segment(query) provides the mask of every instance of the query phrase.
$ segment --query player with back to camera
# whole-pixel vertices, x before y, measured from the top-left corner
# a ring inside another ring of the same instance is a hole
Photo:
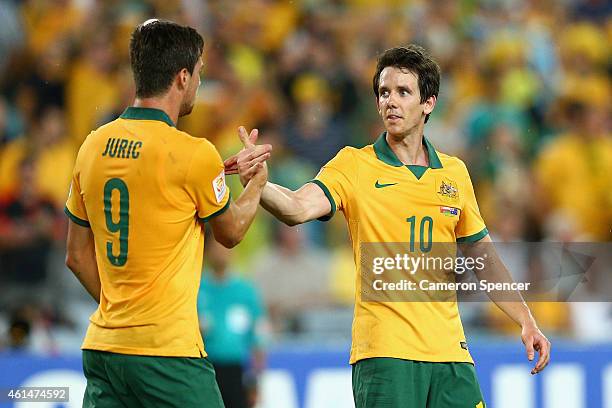
[[[130,41],[130,57],[136,88],[136,101],[117,119],[91,132],[79,150],[65,212],[70,217],[66,263],[99,305],[92,317],[83,344],[83,367],[87,382],[83,407],[223,407],[213,368],[207,359],[199,328],[196,302],[203,260],[204,222],[209,222],[215,239],[228,248],[234,246],[242,240],[255,215],[262,190],[267,180],[267,168],[262,164],[270,155],[271,146],[251,146],[244,150],[240,166],[247,166],[249,180],[243,193],[233,203],[225,182],[224,165],[215,147],[206,139],[193,137],[176,129],[175,125],[179,117],[189,114],[193,108],[203,66],[203,38],[192,28],[158,20],[150,20],[135,28]],[[246,130],[240,128],[242,137],[248,145]]]
[[[436,104],[440,79],[439,67],[420,46],[411,45],[387,50],[379,56],[373,86],[378,111],[386,129],[375,143],[360,149],[345,147],[321,169],[316,178],[295,191],[267,182],[261,197],[261,205],[277,218],[290,226],[318,219],[328,221],[338,209],[345,215],[352,242],[356,269],[356,289],[351,354],[353,395],[357,408],[401,407],[456,408],[484,407],[484,403],[464,334],[456,302],[366,302],[360,298],[360,247],[363,243],[406,242],[409,230],[416,231],[413,242],[424,241],[417,233],[429,230],[429,244],[455,242],[480,243],[466,249],[474,258],[483,252],[478,246],[486,245],[489,255],[494,254],[486,226],[480,215],[469,174],[463,161],[437,151],[424,135],[424,126]],[[549,362],[550,343],[537,327],[535,320],[519,293],[515,292],[512,299],[493,299],[500,308],[522,328],[522,338],[529,360],[533,360],[536,350],[540,353],[532,374],[542,371]],[[492,281],[510,278],[502,262],[489,263],[479,278],[492,277]],[[244,182],[249,176],[235,165],[247,153],[240,153],[226,161],[226,173],[240,172]],[[447,208],[450,216],[442,213],[441,208]]]

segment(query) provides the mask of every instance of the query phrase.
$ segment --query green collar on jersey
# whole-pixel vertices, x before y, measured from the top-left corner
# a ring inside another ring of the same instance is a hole
[[[423,137],[423,143],[427,148],[429,163],[428,167],[412,165],[405,165],[398,159],[396,155],[390,147],[386,139],[387,132],[385,130],[379,137],[377,141],[373,145],[377,158],[387,164],[396,167],[400,167],[405,166],[412,170],[415,167],[438,169],[443,167],[436,151],[433,146],[428,140],[427,138]],[[421,178],[418,175],[417,178]]]
[[[170,126],[177,127],[167,114],[163,111],[159,109],[152,108],[134,107],[129,107],[121,114],[120,118],[124,119],[139,120],[155,120],[164,122]]]

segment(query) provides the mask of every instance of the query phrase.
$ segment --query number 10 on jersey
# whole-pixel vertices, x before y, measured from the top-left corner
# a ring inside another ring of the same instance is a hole
[[[419,233],[420,233],[419,243],[421,252],[429,252],[432,247],[433,223],[433,219],[428,216],[424,216],[420,221]],[[416,215],[410,217],[405,220],[410,224],[410,239],[409,243],[410,247],[410,252],[415,252],[415,232],[417,221]]]

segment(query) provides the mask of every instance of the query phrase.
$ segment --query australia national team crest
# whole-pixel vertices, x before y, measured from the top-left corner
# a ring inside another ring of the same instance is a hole
[[[444,202],[449,203],[458,203],[459,199],[459,193],[456,182],[448,178],[445,177],[438,181],[437,186],[437,194],[440,199]]]

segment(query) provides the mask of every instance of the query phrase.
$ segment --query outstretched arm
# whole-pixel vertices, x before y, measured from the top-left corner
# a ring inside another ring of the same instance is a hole
[[[546,367],[550,359],[551,342],[541,333],[536,322],[522,296],[519,291],[506,291],[502,292],[492,291],[487,294],[494,303],[522,328],[521,338],[526,350],[529,361],[534,360],[536,350],[539,354],[539,358],[531,373],[536,374]],[[474,259],[480,257],[486,260],[484,268],[476,273],[479,280],[486,280],[490,282],[503,283],[513,282],[511,275],[499,257],[489,235],[487,235],[476,243],[463,245],[461,248],[464,255]]]
[[[278,219],[286,224],[291,226],[307,222],[325,216],[331,212],[331,204],[320,187],[313,183],[308,183],[295,191],[268,181],[264,186],[260,201],[263,207]],[[261,149],[266,145],[258,146],[254,145],[258,136],[257,129],[253,130],[247,138],[245,130],[242,126],[239,130],[239,136],[245,148],[240,152],[224,161],[226,175],[239,174],[243,185],[248,185],[249,181],[255,172],[254,158],[261,154],[257,149]]]
[[[278,219],[284,223],[291,226],[303,223],[325,216],[331,212],[331,204],[320,187],[313,183],[307,183],[297,190],[293,191],[285,187],[272,183],[268,182],[264,188],[261,198],[261,203],[264,208]]]

